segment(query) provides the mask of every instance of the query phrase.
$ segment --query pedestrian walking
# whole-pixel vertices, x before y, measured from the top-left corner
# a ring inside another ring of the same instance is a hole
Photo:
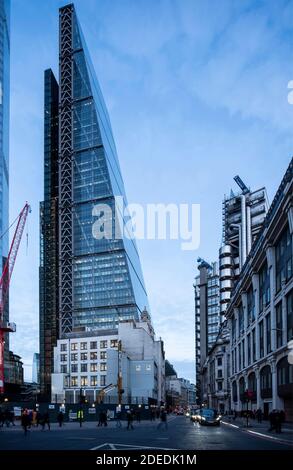
[[[139,424],[141,421],[141,413],[139,408],[136,412],[136,419]]]
[[[116,413],[116,427],[122,428],[120,427],[122,427],[121,420],[121,414],[122,416],[121,410],[118,410]]]
[[[269,415],[270,428],[268,430],[269,432],[274,430],[275,428],[276,430],[276,411],[275,409],[271,411]]]
[[[257,422],[260,423],[262,422],[262,411],[259,407],[256,412],[256,414]]]
[[[47,412],[45,412],[43,416],[42,425],[42,430],[43,432],[47,423],[48,430],[50,431],[50,420],[49,413]]]
[[[133,411],[131,410],[127,410],[127,430],[132,429],[132,430],[134,429],[133,424]]]
[[[281,414],[279,410],[276,410],[275,417],[275,425],[276,433],[281,433],[282,431],[282,423]]]
[[[24,430],[24,434],[26,437],[28,430],[28,428],[30,423],[28,411],[27,409],[24,409],[21,416],[21,424]]]
[[[62,411],[59,411],[58,415],[57,416],[57,420],[59,424],[59,427],[62,427],[64,419],[64,415]]]
[[[167,413],[165,409],[162,409],[161,411],[160,418],[160,422],[157,427],[158,430],[162,428],[163,425],[165,430],[169,429],[168,428],[167,419]]]

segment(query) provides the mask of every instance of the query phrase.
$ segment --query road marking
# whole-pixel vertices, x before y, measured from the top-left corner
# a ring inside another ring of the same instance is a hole
[[[273,440],[283,443],[291,445],[293,444],[293,441],[291,440],[292,441],[281,439],[277,437],[272,436],[258,432],[250,430],[246,430],[246,432],[257,435]]]
[[[255,431],[243,428],[242,428],[239,426],[229,423],[222,421],[222,424],[236,428],[240,430],[241,431],[259,436],[262,438],[265,438],[273,440],[286,445],[291,445],[292,447],[292,440],[287,440],[281,439],[277,437],[272,436]]]
[[[228,426],[232,426],[231,427],[239,429],[240,427],[236,425],[229,423],[225,423],[227,422],[222,421],[222,424],[224,424]]]
[[[117,447],[121,447],[135,449],[149,449],[168,450],[175,450],[177,449],[165,448],[149,446],[134,445],[130,445],[115,443],[116,444],[110,443],[104,443],[100,445],[90,449],[91,450],[97,450],[107,446],[111,448],[109,449],[118,450]]]

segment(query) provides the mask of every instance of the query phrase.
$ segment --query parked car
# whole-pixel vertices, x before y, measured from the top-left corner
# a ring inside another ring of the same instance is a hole
[[[213,409],[203,408],[199,410],[198,421],[201,425],[215,425],[219,426],[220,424],[221,419],[221,415],[218,414],[216,410]]]

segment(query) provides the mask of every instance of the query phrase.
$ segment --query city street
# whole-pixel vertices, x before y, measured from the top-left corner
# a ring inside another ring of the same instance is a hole
[[[172,450],[182,449],[195,450],[293,450],[293,434],[285,431],[281,436],[274,434],[266,436],[264,431],[257,428],[243,429],[238,425],[223,422],[219,427],[206,427],[191,423],[189,419],[182,416],[170,416],[168,422],[168,430],[157,430],[158,421],[154,422],[146,421],[139,423],[134,422],[134,430],[127,430],[125,422],[122,423],[123,429],[116,428],[116,423],[110,422],[107,428],[96,427],[96,423],[83,423],[81,430],[78,423],[67,423],[61,430],[55,422],[51,426],[51,431],[33,428],[26,436],[18,423],[15,427],[0,429],[0,450],[115,450],[148,449]]]

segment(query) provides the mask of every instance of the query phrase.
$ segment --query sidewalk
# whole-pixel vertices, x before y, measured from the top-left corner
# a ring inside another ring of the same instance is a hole
[[[116,428],[116,420],[111,420],[107,422],[107,427],[101,426],[97,427],[98,421],[83,421],[81,429],[78,421],[65,422],[62,427],[59,427],[59,424],[55,422],[50,423],[51,430],[54,431],[72,430],[89,429],[98,429]],[[133,422],[134,429],[140,427],[151,427],[156,428],[161,420],[157,419],[156,421],[146,420],[141,420],[141,422],[137,422],[135,419]],[[6,426],[0,427],[0,432],[6,432],[23,431],[20,421],[16,421],[15,426],[11,426],[7,427]],[[31,432],[42,432],[42,427],[40,424],[39,427],[33,426],[30,429]],[[121,423],[123,428],[127,428],[127,421],[122,419]],[[169,423],[175,418],[171,416],[168,421]],[[48,432],[48,428],[46,425],[44,432]]]
[[[293,445],[293,423],[284,423],[282,426],[282,433],[276,433],[275,430],[269,432],[270,425],[269,421],[263,421],[258,424],[257,420],[249,419],[247,428],[247,423],[246,418],[242,418],[230,419],[225,416],[222,420],[223,423],[239,429],[248,433],[257,435],[260,437],[264,437],[275,440],[291,444]]]

